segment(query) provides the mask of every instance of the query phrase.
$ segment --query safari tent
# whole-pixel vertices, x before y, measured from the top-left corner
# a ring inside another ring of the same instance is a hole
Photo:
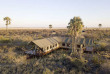
[[[26,51],[25,53],[27,54],[37,55],[41,56],[39,55],[44,55],[56,49],[61,48],[71,49],[72,47],[72,41],[71,37],[49,37],[51,38],[47,38],[35,40],[30,42],[29,45],[31,45],[33,47],[31,51]],[[93,51],[94,47],[94,43],[93,39],[83,38],[77,38],[76,43],[77,51],[83,51],[81,52],[86,51]]]

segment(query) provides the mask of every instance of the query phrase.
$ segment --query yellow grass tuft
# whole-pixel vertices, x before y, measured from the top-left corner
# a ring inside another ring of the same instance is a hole
[[[15,64],[22,64],[26,62],[26,56],[19,56],[19,57],[14,59]]]

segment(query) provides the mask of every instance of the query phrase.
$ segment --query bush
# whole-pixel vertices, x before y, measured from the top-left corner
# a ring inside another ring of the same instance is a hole
[[[103,73],[108,74],[110,73],[110,62],[108,62],[103,64],[102,63],[100,73],[105,74]]]
[[[99,44],[100,48],[99,46],[98,51],[106,51],[105,47],[107,46],[107,43],[101,42]]]
[[[40,34],[38,37],[38,39],[42,39],[43,38]]]
[[[45,71],[44,69],[43,74],[53,74],[55,73],[51,71],[47,68],[45,68]]]
[[[92,63],[97,66],[100,66],[103,62],[104,64],[104,61],[100,56],[94,55],[92,59]]]
[[[85,62],[84,61],[80,59],[77,59],[73,61],[73,65],[79,70],[83,69],[84,65],[85,67]]]
[[[0,38],[0,42],[3,43],[9,43],[13,40],[12,39],[1,36]]]

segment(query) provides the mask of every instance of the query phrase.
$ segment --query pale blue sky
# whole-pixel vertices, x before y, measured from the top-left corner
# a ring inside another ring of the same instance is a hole
[[[8,16],[12,19],[12,24],[8,26],[11,27],[48,27],[49,24],[52,24],[54,28],[55,27],[66,27],[71,18],[73,18],[75,16],[79,16],[81,17],[83,22],[84,22],[85,27],[98,27],[98,24],[102,23],[103,27],[110,27],[110,0],[0,0],[0,27],[5,27],[5,22],[3,21],[3,17]]]

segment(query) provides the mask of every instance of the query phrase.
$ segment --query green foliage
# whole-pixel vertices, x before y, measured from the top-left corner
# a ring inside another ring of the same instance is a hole
[[[72,53],[75,52],[76,52],[76,42],[75,44],[76,40],[76,39],[79,33],[80,34],[82,31],[83,26],[84,27],[83,23],[80,17],[73,17],[75,18],[71,19],[67,27],[68,29],[69,34],[72,36]],[[73,44],[73,42],[74,42],[74,43]],[[73,49],[73,47],[74,47],[74,48]]]
[[[8,17],[6,17],[2,20],[6,21],[6,25],[12,24],[11,23],[11,19]]]
[[[68,27],[67,25],[68,30],[70,34],[74,34],[75,36],[80,33],[82,32],[82,28],[84,27],[83,23],[80,17],[74,17],[74,18],[70,20],[69,25]]]
[[[11,19],[8,17],[3,18],[4,21],[6,21],[6,30],[8,26],[10,23],[11,25]]]

